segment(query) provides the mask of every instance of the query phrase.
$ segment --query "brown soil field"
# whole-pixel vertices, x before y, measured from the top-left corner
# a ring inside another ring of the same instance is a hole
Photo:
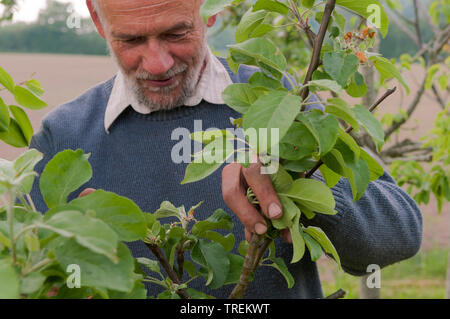
[[[50,110],[59,105],[75,98],[92,86],[113,76],[116,72],[116,67],[111,59],[107,57],[64,55],[32,54],[0,54],[0,65],[12,75],[16,82],[27,80],[32,76],[41,82],[45,91],[43,99],[48,103],[49,107],[39,111],[28,111],[35,131],[39,128],[42,119]],[[424,235],[423,248],[426,249],[436,244],[450,247],[450,204],[445,205],[442,214],[438,216],[435,202],[431,201],[429,205],[420,205],[424,216]],[[410,129],[401,136],[408,136],[413,139],[423,136],[433,125],[434,119],[440,108],[430,95],[426,94],[421,101],[415,113],[405,126]],[[380,113],[390,112],[397,113],[400,106],[406,106],[413,98],[415,92],[419,86],[423,76],[419,68],[413,66],[412,71],[405,72],[404,76],[411,88],[411,94],[407,96],[403,88],[393,81],[389,86],[397,85],[399,89],[380,106]],[[11,160],[22,153],[25,149],[15,149],[0,142],[0,157]],[[1,94],[8,104],[13,102],[7,95]],[[380,91],[380,97],[384,92],[383,87]],[[357,100],[349,99],[349,101],[356,102]]]

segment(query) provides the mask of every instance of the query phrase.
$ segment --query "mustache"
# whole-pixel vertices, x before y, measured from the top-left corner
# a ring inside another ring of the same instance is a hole
[[[166,80],[186,71],[189,65],[185,64],[178,64],[180,65],[175,65],[173,68],[168,71],[163,75],[156,76],[152,74],[145,70],[140,69],[136,71],[135,76],[136,80],[150,80],[155,81]]]

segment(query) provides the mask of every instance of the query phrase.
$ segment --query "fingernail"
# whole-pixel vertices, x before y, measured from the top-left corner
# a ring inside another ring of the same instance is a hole
[[[262,235],[266,233],[267,232],[267,228],[264,224],[258,223],[255,226],[255,231],[258,235]]]
[[[281,208],[278,204],[274,203],[270,204],[268,211],[269,217],[270,218],[276,218],[280,217],[280,216],[282,212]]]

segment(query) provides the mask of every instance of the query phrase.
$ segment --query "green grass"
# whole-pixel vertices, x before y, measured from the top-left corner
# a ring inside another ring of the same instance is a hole
[[[381,274],[381,298],[394,299],[441,299],[445,297],[445,282],[447,262],[447,256],[449,249],[437,247],[426,252],[421,251],[415,256],[409,259],[382,269]],[[359,286],[360,278],[352,276],[338,270],[335,263],[328,259],[319,261],[319,271],[321,275],[324,294],[326,296],[341,288],[347,291],[346,299],[359,299]]]

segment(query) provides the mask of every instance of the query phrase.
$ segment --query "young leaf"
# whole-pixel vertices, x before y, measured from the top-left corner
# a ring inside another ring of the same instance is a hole
[[[341,177],[341,176],[333,171],[325,165],[321,165],[319,168],[319,170],[321,173],[327,186],[330,188],[334,187],[339,181]]]
[[[249,84],[243,83],[236,83],[227,87],[222,94],[223,99],[226,104],[233,109],[238,112],[242,114],[246,113],[250,106],[256,101],[258,97],[255,92]]]
[[[295,283],[295,281],[293,277],[289,271],[283,259],[279,257],[277,258],[273,258],[270,260],[274,263],[270,264],[264,264],[262,265],[272,267],[276,269],[282,274],[286,281],[289,289],[293,287]]]
[[[346,54],[343,52],[328,52],[323,55],[323,60],[325,71],[342,87],[347,87],[347,84],[350,77],[357,71],[359,63],[359,59],[355,55],[351,54]]]
[[[300,215],[301,214],[299,209],[289,197],[278,194],[280,201],[282,205],[283,214],[281,218],[272,220],[272,224],[276,229],[280,229],[280,230],[291,227],[295,221]]]
[[[37,110],[41,109],[47,106],[47,103],[43,101],[33,93],[29,90],[20,86],[15,86],[14,91],[14,95],[16,102],[25,107],[30,109]]]
[[[21,148],[26,147],[29,145],[27,139],[24,135],[20,126],[14,118],[10,118],[10,120],[9,127],[7,132],[0,132],[0,139],[4,141],[6,143],[17,148]]]
[[[13,79],[7,71],[1,67],[0,68],[0,84],[6,88],[9,91],[14,94],[14,89],[15,85]]]
[[[0,97],[0,132],[7,132],[9,127],[10,121],[10,117],[8,108],[2,99]]]
[[[314,110],[310,112],[302,112],[295,118],[306,126],[315,138],[319,146],[319,155],[325,154],[332,149],[337,139],[338,133],[339,125],[338,121],[334,115],[330,114],[323,114],[319,111]]]
[[[279,128],[279,139],[281,139],[285,136],[300,110],[301,98],[283,91],[273,91],[268,94],[261,96],[249,109],[243,118],[243,126],[245,130],[252,128],[260,132],[259,129],[267,130],[267,136],[271,133],[272,128]],[[259,154],[269,149],[268,143],[259,142],[258,148]]]
[[[330,90],[337,94],[340,94],[342,90],[342,88],[336,81],[327,79],[321,79],[319,80],[313,80],[308,82],[306,85],[320,88],[322,90]]]
[[[17,299],[20,297],[19,292],[20,288],[20,284],[19,277],[16,271],[12,265],[12,262],[10,262],[9,258],[2,258],[0,261],[0,280],[1,284],[0,295],[0,299]]]
[[[323,230],[317,227],[310,226],[306,228],[303,228],[303,231],[308,234],[320,244],[326,253],[331,254],[341,270],[340,258],[335,248],[329,239],[323,231]]]
[[[117,257],[118,263],[114,263],[104,255],[96,253],[80,245],[73,239],[68,239],[60,237],[52,240],[54,254],[63,269],[67,269],[68,265],[76,263],[82,271],[81,280],[81,286],[88,287],[105,288],[123,292],[130,292],[134,286],[134,260],[129,250],[125,244],[119,243],[117,250]]]
[[[325,112],[332,114],[342,119],[346,122],[351,125],[356,132],[359,130],[359,125],[356,119],[356,116],[353,111],[349,106],[347,102],[339,98],[330,98],[327,100],[327,104],[325,108]]]
[[[9,108],[13,116],[20,128],[22,133],[25,138],[27,142],[27,144],[29,144],[33,135],[33,128],[31,122],[23,109],[19,107],[14,105],[10,105]]]
[[[253,11],[262,10],[270,11],[279,13],[283,15],[287,15],[289,11],[289,8],[284,4],[274,0],[259,0],[254,4],[253,9]]]
[[[206,25],[208,18],[220,12],[225,8],[229,6],[233,3],[239,2],[240,1],[232,0],[206,0],[203,4],[200,10],[200,13]]]
[[[213,242],[209,242],[200,238],[192,250],[191,256],[193,261],[204,267],[208,268],[208,279],[206,284],[209,288],[214,289],[220,288],[226,282],[230,268],[230,260],[226,251],[220,244]]]
[[[318,213],[328,214],[332,215],[336,214],[335,207],[335,201],[333,195],[331,191],[326,185],[321,182],[316,180],[300,178],[294,181],[291,187],[288,192],[278,195],[283,195],[287,196],[291,198],[297,203],[310,209]]]
[[[315,262],[316,261],[321,257],[322,253],[322,249],[318,242],[307,233],[305,232],[302,233],[302,234],[311,256],[311,261]]]
[[[240,43],[245,41],[251,38],[252,32],[260,26],[263,22],[267,16],[268,12],[262,11],[253,12],[251,7],[242,17],[240,22],[236,28],[235,33],[235,37],[236,43]]]
[[[110,226],[117,234],[121,241],[130,242],[142,239],[146,233],[146,225],[144,215],[138,206],[131,200],[113,193],[102,190],[97,190],[94,192],[81,198],[77,198],[70,202],[70,204],[80,208],[86,212],[90,210],[95,211],[95,217],[101,220]]]
[[[117,252],[118,237],[112,229],[101,220],[84,215],[77,211],[67,211],[58,213],[45,222],[41,222],[37,223],[38,227],[50,230],[66,238],[74,238],[76,242],[94,252],[105,256],[115,263],[118,263]]]
[[[378,150],[381,150],[381,148],[384,143],[384,137],[385,139],[383,128],[379,122],[371,112],[364,107],[360,105],[356,105],[353,109],[356,115],[358,121],[364,128],[367,132],[374,140],[377,146]]]
[[[356,98],[361,97],[365,95],[367,91],[367,87],[364,81],[364,79],[362,75],[358,72],[356,72],[351,78],[351,79],[350,83],[346,89],[346,92],[351,96]]]
[[[192,228],[192,233],[196,236],[201,236],[204,232],[215,229],[226,229],[231,231],[233,227],[233,223],[230,216],[222,209],[218,209],[210,216],[205,220],[196,223]]]
[[[290,231],[293,244],[293,256],[291,262],[291,263],[295,263],[299,261],[303,256],[305,251],[305,242],[301,233],[302,232],[300,226],[299,219],[300,221],[300,214],[297,214],[294,219],[292,224],[289,228],[289,232]]]
[[[380,85],[384,84],[386,80],[387,80],[394,77],[403,85],[406,90],[408,95],[410,92],[410,90],[402,75],[395,66],[390,61],[385,58],[377,56],[372,56],[369,58],[377,70],[380,76]]]
[[[92,169],[86,156],[80,148],[78,151],[68,150],[62,151],[54,156],[48,163],[41,174],[40,181],[40,189],[44,200],[49,208],[57,206],[66,203],[69,194],[76,190],[92,178]]]

